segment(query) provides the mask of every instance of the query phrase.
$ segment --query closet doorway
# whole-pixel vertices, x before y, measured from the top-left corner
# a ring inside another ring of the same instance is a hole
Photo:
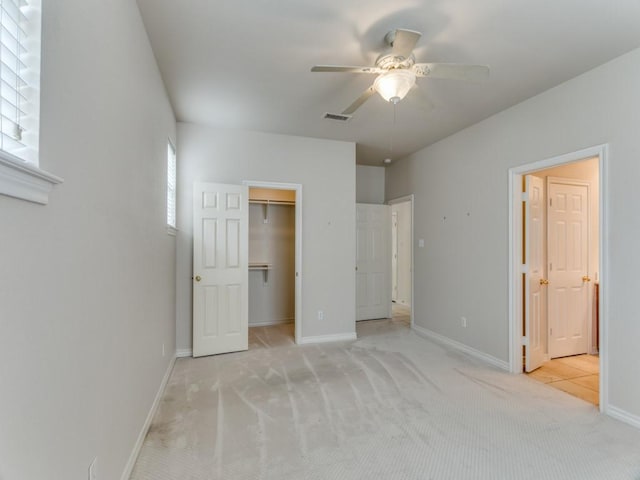
[[[248,293],[249,301],[248,325],[251,331],[252,327],[268,327],[264,334],[270,333],[281,341],[294,341],[298,343],[302,335],[300,322],[301,300],[301,191],[302,185],[247,181],[243,183],[249,187],[248,253],[249,261],[249,278]],[[260,334],[252,337],[260,338]]]

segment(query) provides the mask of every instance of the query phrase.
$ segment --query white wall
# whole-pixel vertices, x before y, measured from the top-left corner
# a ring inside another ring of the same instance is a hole
[[[638,132],[640,121],[640,50],[636,50],[611,62],[477,124],[397,162],[387,170],[386,197],[393,198],[415,192],[415,239],[425,238],[425,248],[415,249],[415,320],[417,324],[508,362],[508,181],[507,174],[509,167],[525,164],[604,143],[609,143],[608,184],[608,253],[609,283],[602,286],[608,299],[609,338],[605,339],[610,361],[609,380],[611,405],[640,419],[640,382],[629,382],[628,378],[640,375],[640,358],[636,354],[640,329],[637,304],[637,273],[640,269],[640,256],[636,255],[640,221],[637,211],[637,180],[640,176],[640,142]],[[462,329],[460,319],[464,314],[468,319],[468,328]]]
[[[383,204],[385,201],[385,168],[376,166],[356,165],[356,203]]]
[[[354,333],[355,326],[355,145],[351,143],[235,130],[211,129],[190,124],[178,123],[178,206],[178,296],[177,341],[179,350],[190,350],[192,342],[192,194],[194,181],[204,181],[239,184],[244,180],[297,183],[302,184],[302,241],[303,245],[302,268],[302,319],[295,319],[300,323],[303,337]],[[324,311],[324,321],[317,320],[318,309]]]
[[[44,2],[43,31],[40,167],[66,179],[54,189],[47,207],[0,196],[0,468],[0,479],[86,479],[89,464],[97,455],[100,479],[119,479],[175,350],[175,239],[166,233],[166,143],[169,136],[175,137],[175,121],[135,1],[59,0]],[[163,342],[168,355],[162,357]]]
[[[411,306],[411,213],[411,202],[401,202],[403,203],[392,204],[391,209],[392,213],[396,213],[397,223],[397,291],[396,302],[403,305]]]

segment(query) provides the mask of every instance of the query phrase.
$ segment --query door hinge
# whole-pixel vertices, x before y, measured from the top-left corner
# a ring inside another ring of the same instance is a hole
[[[529,338],[527,336],[523,336],[522,339],[522,345],[525,346],[529,346]]]
[[[554,329],[550,328],[550,336],[553,336],[553,330]]]
[[[552,197],[551,199],[550,197],[549,202],[550,207],[552,207]]]
[[[529,193],[527,192],[522,192],[521,197],[522,202],[528,202],[529,200]]]
[[[553,271],[553,265],[551,262],[549,265],[549,271]]]
[[[522,264],[521,267],[521,273],[526,274],[530,273],[529,272],[529,269],[527,264]]]

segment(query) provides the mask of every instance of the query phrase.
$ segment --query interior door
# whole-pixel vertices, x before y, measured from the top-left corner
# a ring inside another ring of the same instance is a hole
[[[588,291],[588,263],[589,241],[588,201],[589,185],[582,181],[549,177],[547,181],[549,202],[548,209],[548,241],[549,311],[549,358],[553,358],[588,353],[588,328],[587,323],[590,309]]]
[[[389,317],[391,313],[390,287],[389,283],[391,278],[390,265],[390,234],[391,230],[390,207],[386,205],[357,204],[356,214],[357,218],[356,243],[356,320],[363,320]]]
[[[391,212],[392,218],[392,245],[391,254],[392,264],[391,268],[392,274],[392,301],[397,301],[398,291],[398,216],[397,212]]]
[[[193,357],[245,350],[248,349],[248,192],[247,186],[207,183],[194,183],[193,258]]]
[[[546,348],[547,300],[547,292],[545,274],[546,259],[545,238],[545,201],[544,180],[528,174],[525,178],[525,190],[528,196],[525,206],[524,224],[525,246],[525,263],[527,267],[525,275],[525,335],[528,340],[525,350],[525,371],[530,372],[541,366],[545,360]]]

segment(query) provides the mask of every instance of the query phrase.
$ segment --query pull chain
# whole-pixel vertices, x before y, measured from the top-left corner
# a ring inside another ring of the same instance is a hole
[[[384,164],[388,165],[392,163],[393,149],[393,138],[396,121],[396,106],[397,102],[390,102],[393,103],[393,122],[390,131],[390,140],[389,157],[388,157],[384,160]]]
[[[393,140],[395,127],[396,121],[396,103],[394,103],[393,106],[393,121],[391,130],[390,141],[390,157],[394,156],[393,155]]]

